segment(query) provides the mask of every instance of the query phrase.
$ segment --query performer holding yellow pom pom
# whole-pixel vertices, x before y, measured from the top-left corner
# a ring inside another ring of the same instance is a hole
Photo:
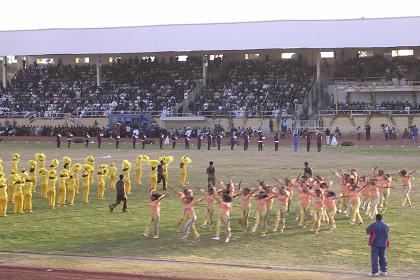
[[[3,160],[0,159],[0,174],[3,173],[4,173],[4,165]]]
[[[31,160],[28,162],[29,166],[29,177],[32,184],[32,192],[34,192],[36,191],[37,179],[37,162],[35,160]]]
[[[82,164],[78,163],[74,164],[73,164],[71,168],[71,175],[74,179],[75,188],[76,194],[79,194],[80,192],[79,178],[79,174],[78,174],[82,168]]]
[[[0,217],[4,217],[7,216],[7,208],[8,204],[7,189],[6,179],[3,172],[0,172]]]
[[[59,180],[59,193],[58,206],[65,206],[66,202],[67,193],[66,192],[66,183],[69,177],[69,174],[67,169],[63,169],[60,173]]]
[[[45,168],[46,156],[44,153],[36,153],[35,155],[35,159],[37,162],[37,164],[38,168]]]
[[[44,168],[39,168],[38,171],[40,178],[41,194],[41,198],[47,198],[48,179],[49,174],[48,170]]]
[[[67,170],[69,173],[70,171],[70,169],[72,161],[70,157],[64,156],[63,159],[64,164],[63,168]]]
[[[17,166],[19,162],[21,157],[20,154],[16,153],[14,153],[13,155],[12,153],[11,162],[11,172],[14,171],[17,175],[19,171],[18,172],[18,168]]]
[[[108,174],[108,167],[106,164],[102,164],[97,174],[98,182],[98,198],[100,199],[104,199],[105,189],[105,178]]]
[[[74,174],[70,174],[67,180],[67,184],[69,193],[69,204],[70,206],[74,206],[75,195],[76,193],[76,184]]]
[[[23,197],[22,188],[24,184],[20,176],[18,176],[16,182],[15,180],[14,189],[14,199],[15,199],[13,211],[14,214],[23,214]]]
[[[84,169],[82,175],[82,183],[83,193],[83,197],[82,201],[85,203],[89,203],[90,182],[90,175],[93,170],[92,166],[88,165],[89,164],[84,164],[83,167]]]
[[[131,179],[130,175],[131,169],[131,163],[127,160],[123,160],[122,164],[122,168],[124,176],[124,180],[125,192],[127,195],[132,194],[131,189]]]
[[[180,161],[180,174],[179,183],[180,187],[184,187],[186,183],[187,173],[187,167],[192,161],[189,157],[183,156]]]
[[[161,161],[163,160],[164,164],[162,165],[163,171],[163,177],[162,184],[163,190],[167,190],[168,186],[169,174],[168,170],[168,166],[173,162],[174,158],[173,156],[162,156],[158,159]]]
[[[47,196],[49,200],[49,205],[51,209],[54,209],[55,207],[56,189],[56,183],[57,179],[56,174],[57,173],[56,170],[52,170],[48,171],[48,177],[47,192]]]
[[[11,171],[11,173],[8,177],[7,182],[7,190],[8,202],[10,203],[14,203],[14,187],[16,180],[17,182],[18,177],[17,173],[15,171]]]
[[[157,178],[158,180],[157,168],[160,163],[159,160],[150,160],[149,159],[148,164],[151,168],[150,181],[150,192],[155,192],[157,189]]]
[[[59,163],[60,162],[56,159],[53,159],[50,163],[49,168],[51,169],[49,170],[54,170],[58,167]]]
[[[110,185],[112,189],[115,189],[116,185],[117,177],[117,170],[116,166],[114,162],[113,161],[110,165],[109,169],[109,173],[108,173],[110,181]]]
[[[148,156],[144,155],[139,155],[136,160],[135,173],[136,171],[136,181],[138,185],[140,185],[142,184],[141,179],[142,181],[142,162],[147,162],[151,159]]]
[[[91,155],[90,155],[85,158],[85,163],[89,165],[91,168],[89,172],[89,176],[90,182],[88,183],[92,184],[93,182],[93,175],[95,168],[95,158]]]
[[[32,213],[32,182],[28,174],[25,170],[22,170],[22,175],[21,177],[23,185],[22,184],[23,202],[23,209],[25,212],[29,212]]]

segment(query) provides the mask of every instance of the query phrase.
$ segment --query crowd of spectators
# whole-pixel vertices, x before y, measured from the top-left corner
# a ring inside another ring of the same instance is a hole
[[[273,112],[273,115],[285,113],[295,110],[295,104],[302,104],[313,84],[314,74],[314,69],[308,66],[300,60],[291,59],[291,60],[272,61],[268,60],[248,60],[237,62],[231,62],[224,66],[228,69],[227,74],[220,82],[213,83],[205,89],[203,94],[198,98],[194,104],[190,104],[193,111],[216,111],[220,113],[225,113],[229,111],[234,111],[236,116],[242,116],[247,112],[253,116],[262,112]]]
[[[386,58],[382,56],[374,56],[372,57],[360,57],[346,60],[341,64],[337,65],[335,73],[335,78],[350,78],[354,79],[373,78],[379,78],[386,81],[391,81],[395,79],[399,80],[403,79],[411,81],[420,81],[420,60],[410,57],[402,57]]]
[[[105,64],[101,66],[101,87],[96,86],[96,65],[83,64],[69,65],[37,65],[36,63],[18,71],[11,81],[7,90],[1,89],[0,106],[0,112],[42,112],[46,117],[60,113],[71,113],[77,116],[83,116],[92,111],[103,111],[105,115],[111,111],[160,111],[181,103],[201,78],[202,64],[201,58],[189,56],[186,62],[181,62],[173,58],[168,61],[149,60],[143,60],[136,58],[132,58],[125,60],[118,60],[111,64]]]
[[[60,63],[53,65],[44,65],[32,64],[18,71],[10,82],[7,90],[1,88],[0,107],[0,114],[11,112],[18,112],[28,117],[34,113],[40,113],[42,117],[58,117],[63,113],[71,113],[76,116],[88,116],[92,112],[102,112],[105,117],[112,111],[136,112],[147,111],[158,111],[165,115],[170,114],[175,107],[182,110],[182,104],[202,77],[202,57],[189,56],[186,62],[171,58],[167,61],[133,58],[118,60],[111,64],[102,64],[101,69],[101,86],[96,85],[96,66],[89,64],[64,65]],[[251,115],[263,112],[273,112],[273,115],[285,115],[295,109],[295,104],[302,104],[313,84],[314,70],[300,60],[292,59],[279,61],[261,60],[253,60],[225,63],[226,75],[220,79],[209,81],[209,85],[190,106],[191,112],[204,111],[217,111],[222,112],[235,111],[235,116],[244,116],[246,111]],[[217,59],[209,64],[208,71],[213,74],[222,61]]]

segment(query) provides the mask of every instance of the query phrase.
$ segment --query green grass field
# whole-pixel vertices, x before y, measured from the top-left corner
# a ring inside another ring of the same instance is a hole
[[[347,225],[347,217],[337,214],[337,232],[329,232],[326,225],[322,223],[320,233],[315,235],[307,229],[297,228],[294,213],[296,202],[294,198],[284,234],[269,233],[265,238],[238,232],[239,200],[235,203],[232,222],[233,233],[231,243],[211,241],[212,234],[210,230],[199,230],[202,236],[198,244],[191,244],[192,235],[189,242],[179,240],[180,234],[174,229],[181,214],[181,204],[176,195],[169,191],[170,198],[162,202],[160,239],[145,239],[142,235],[145,225],[149,223],[149,204],[146,194],[150,173],[146,166],[143,178],[144,185],[139,187],[133,182],[134,194],[128,197],[129,213],[122,213],[118,207],[111,215],[107,205],[114,201],[115,193],[107,187],[105,200],[97,200],[95,183],[92,187],[90,204],[81,204],[80,197],[76,197],[76,206],[48,210],[48,201],[39,199],[39,193],[34,193],[34,213],[0,218],[0,251],[75,254],[97,256],[122,256],[223,262],[232,263],[283,265],[298,265],[312,268],[324,267],[368,272],[370,264],[365,228],[371,221],[364,215],[365,224],[361,226]],[[194,189],[207,184],[205,169],[210,159],[215,162],[217,177],[221,180],[227,180],[229,176],[236,181],[243,179],[245,185],[254,183],[257,178],[272,182],[272,177],[293,177],[302,171],[303,162],[308,160],[316,173],[335,181],[334,188],[338,187],[336,179],[331,176],[330,170],[336,168],[356,168],[361,175],[368,174],[373,166],[378,166],[393,174],[400,168],[415,169],[420,167],[420,147],[348,147],[326,148],[321,153],[301,151],[293,153],[290,147],[283,146],[278,153],[273,152],[272,147],[266,147],[264,152],[257,152],[253,145],[246,153],[239,147],[233,152],[226,146],[220,151],[194,150],[185,151],[182,146],[174,152],[167,147],[163,151],[148,147],[144,150],[133,151],[128,143],[119,150],[115,150],[113,145],[106,144],[101,151],[92,145],[89,149],[75,145],[70,149],[64,148],[57,150],[52,143],[0,143],[1,157],[5,162],[5,170],[9,170],[9,157],[14,152],[21,152],[22,158],[19,167],[27,167],[27,161],[32,159],[35,152],[45,152],[50,160],[54,158],[62,159],[64,155],[72,157],[74,162],[81,162],[89,153],[96,157],[96,164],[115,162],[120,166],[122,159],[131,159],[133,166],[132,178],[134,182],[134,161],[138,154],[146,154],[153,158],[163,155],[172,155],[177,159],[170,167],[170,185],[176,186],[178,179],[178,160],[183,154],[191,157],[193,162],[190,166],[187,180]],[[391,248],[388,253],[391,271],[420,273],[420,223],[418,203],[420,192],[418,186],[420,182],[416,177],[413,184],[412,199],[415,208],[400,208],[402,190],[398,182],[394,183],[391,193],[391,205],[383,217],[391,229]],[[198,226],[204,219],[204,205],[198,208]],[[99,159],[110,154],[112,159]]]

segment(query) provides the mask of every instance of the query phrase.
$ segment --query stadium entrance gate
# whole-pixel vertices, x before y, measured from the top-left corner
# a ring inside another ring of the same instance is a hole
[[[322,121],[320,120],[293,120],[293,129],[305,129],[307,128],[311,130],[315,130],[317,128],[322,128]]]

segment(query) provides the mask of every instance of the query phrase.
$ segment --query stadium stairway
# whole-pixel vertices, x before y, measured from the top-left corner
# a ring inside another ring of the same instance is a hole
[[[391,120],[392,120],[394,126],[398,132],[403,132],[405,128],[408,128],[409,126],[410,121],[408,116],[391,116]]]
[[[368,122],[371,127],[372,134],[373,133],[380,133],[382,130],[382,125],[387,125],[392,127],[392,124],[389,117],[387,116],[372,116],[369,120],[369,122]]]
[[[357,128],[359,125],[363,130],[366,124],[367,118],[367,116],[366,115],[353,115],[353,119],[355,128]]]
[[[347,115],[338,116],[331,122],[330,129],[332,131],[334,131],[337,126],[339,128],[341,132],[345,133],[354,132],[355,129],[349,116]]]
[[[412,119],[412,123],[411,121],[410,125],[417,125],[415,126],[420,127],[420,116],[414,116]]]

